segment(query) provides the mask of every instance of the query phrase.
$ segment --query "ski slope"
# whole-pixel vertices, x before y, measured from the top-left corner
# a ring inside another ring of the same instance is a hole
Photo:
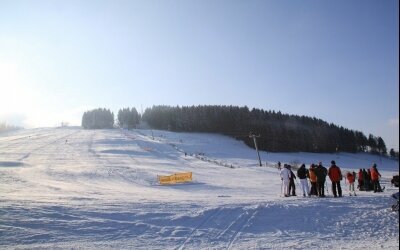
[[[390,207],[395,201],[389,196],[399,189],[390,186],[390,177],[399,172],[399,162],[366,154],[350,154],[274,153],[260,152],[264,165],[259,167],[256,152],[239,141],[221,135],[193,133],[177,133],[153,130],[84,130],[77,128],[43,128],[15,131],[0,135],[0,249],[102,248],[133,249],[269,249],[273,248],[318,249],[330,248],[355,249],[399,249],[398,213],[391,212]],[[357,192],[358,197],[348,197],[346,183],[341,182],[345,197],[333,199],[329,189],[327,198],[304,198],[300,196],[285,198],[280,196],[281,183],[278,170],[274,166],[279,161],[283,163],[316,163],[320,161],[327,167],[333,159],[343,171],[369,168],[375,161],[382,175],[382,183],[387,187],[384,193]],[[165,186],[157,184],[157,175],[166,175],[188,171],[193,172],[193,181],[185,184]]]

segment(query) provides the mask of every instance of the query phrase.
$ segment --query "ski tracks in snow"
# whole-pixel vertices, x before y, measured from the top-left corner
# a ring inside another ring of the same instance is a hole
[[[196,232],[201,231],[199,230],[203,227],[208,228],[208,225],[212,220],[215,217],[219,214],[220,214],[222,210],[223,209],[219,208],[214,211],[207,217],[200,222],[200,224],[191,231],[181,246],[176,249],[181,250],[186,246],[188,242],[192,240],[195,235]]]
[[[233,245],[233,244],[240,235],[240,234],[244,228],[248,226],[251,220],[254,219],[261,205],[259,205],[254,209],[245,211],[245,213],[240,215],[240,217],[234,222],[239,226],[237,230],[234,230],[234,231],[227,247],[227,249],[231,249]],[[242,221],[241,218],[241,217],[243,217]]]
[[[204,246],[208,246],[214,245],[214,247],[221,248],[232,249],[235,243],[240,236],[242,230],[249,226],[250,222],[255,218],[262,205],[258,205],[255,207],[228,207],[224,208],[220,207],[215,209],[194,228],[190,232],[182,244],[176,249],[182,250],[186,248],[203,248]]]

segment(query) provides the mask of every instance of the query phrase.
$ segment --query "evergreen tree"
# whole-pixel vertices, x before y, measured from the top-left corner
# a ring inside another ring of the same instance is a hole
[[[93,110],[84,112],[83,116],[82,117],[82,127],[86,129],[109,129],[113,128],[114,122],[114,115],[110,110],[98,108]]]
[[[368,141],[368,145],[370,148],[370,152],[373,153],[378,153],[378,141],[376,137],[371,134],[369,134]]]
[[[380,137],[378,137],[377,144],[378,152],[381,154],[387,155],[385,154],[387,154],[387,150],[384,140]]]
[[[130,109],[128,108],[123,108],[122,110],[120,109],[117,116],[117,120],[118,126],[122,128],[126,128],[130,129],[135,128],[138,124],[140,120],[139,114],[135,108]]]

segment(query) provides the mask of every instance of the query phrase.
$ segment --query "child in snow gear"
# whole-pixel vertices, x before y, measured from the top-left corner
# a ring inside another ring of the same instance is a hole
[[[377,169],[375,162],[370,170],[371,176],[371,180],[373,187],[374,193],[377,192],[382,192],[382,190],[380,186],[379,179],[381,176]]]
[[[308,172],[309,172],[309,176],[311,187],[310,191],[309,196],[313,195],[317,195],[317,177],[315,173],[315,168],[316,168],[314,164],[311,164],[310,168]]]
[[[336,165],[335,161],[332,160],[331,163],[332,164],[330,168],[329,167],[329,172],[328,174],[330,179],[332,183],[332,190],[334,197],[337,197],[339,194],[339,197],[342,197],[342,191],[340,183],[342,176],[340,168],[337,166]]]
[[[299,177],[300,181],[301,188],[303,193],[303,196],[306,197],[306,195],[309,195],[309,188],[307,179],[309,176],[308,170],[305,168],[305,164],[302,164],[300,168],[297,171],[297,176]]]
[[[356,196],[355,189],[354,190],[355,176],[355,172],[351,173],[349,171],[346,175],[347,182],[349,183],[349,195],[352,196],[352,190],[355,197]]]
[[[291,169],[291,165],[288,165],[288,168],[290,172],[289,187],[289,194],[293,195],[291,196],[296,196],[295,188],[295,184],[294,181],[296,178],[296,177],[292,170]]]
[[[319,165],[316,167],[315,172],[315,173],[317,177],[317,192],[319,197],[325,197],[325,193],[324,195],[325,189],[325,185],[326,177],[328,173],[327,169],[322,165],[322,162],[319,162]]]
[[[282,179],[283,189],[283,193],[285,197],[289,197],[289,188],[290,174],[290,170],[288,168],[287,164],[284,164],[284,166],[281,171],[280,173],[281,181]]]

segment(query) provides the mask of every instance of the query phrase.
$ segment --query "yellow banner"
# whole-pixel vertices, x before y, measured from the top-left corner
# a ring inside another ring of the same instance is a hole
[[[177,173],[172,175],[166,176],[158,176],[158,180],[160,184],[174,184],[179,183],[188,182],[192,181],[192,172],[188,172],[184,173]]]

